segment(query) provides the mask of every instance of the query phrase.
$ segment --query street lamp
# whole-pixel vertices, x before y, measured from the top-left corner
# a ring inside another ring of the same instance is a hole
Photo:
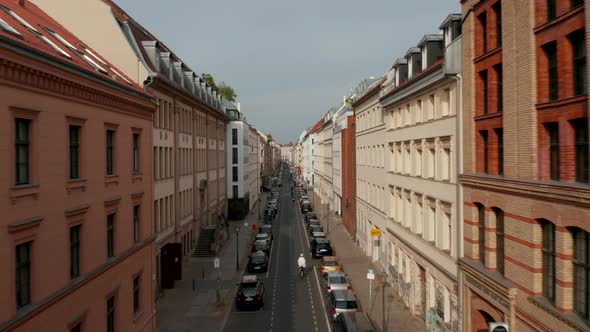
[[[236,239],[236,271],[239,271],[239,226],[237,226],[235,227]]]

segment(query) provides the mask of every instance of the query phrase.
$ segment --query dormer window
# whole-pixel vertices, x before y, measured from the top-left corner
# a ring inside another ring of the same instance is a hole
[[[425,46],[424,45],[421,49],[421,59],[422,57],[421,66],[421,70],[423,70],[427,69],[428,63],[427,58],[428,60],[427,54],[428,56],[428,48]]]

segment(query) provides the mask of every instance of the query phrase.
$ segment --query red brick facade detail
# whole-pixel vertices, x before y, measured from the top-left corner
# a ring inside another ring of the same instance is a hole
[[[347,118],[348,124],[346,129],[342,130],[341,148],[342,154],[342,186],[343,190],[342,203],[342,217],[343,223],[353,239],[356,238],[356,160],[355,119],[354,115]]]

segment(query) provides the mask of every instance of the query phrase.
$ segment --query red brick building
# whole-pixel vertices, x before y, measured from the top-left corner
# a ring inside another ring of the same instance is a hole
[[[356,140],[355,115],[347,116],[347,127],[341,131],[342,170],[342,220],[344,225],[353,239],[356,239]]]
[[[153,250],[154,242],[152,217],[153,181],[151,145],[152,139],[152,120],[156,105],[154,99],[100,53],[91,48],[29,1],[0,0],[0,133],[0,212],[0,331],[155,331]]]
[[[463,107],[464,173],[461,178],[464,191],[464,257],[462,261],[463,331],[487,331],[489,322],[506,322],[514,331],[587,331],[590,327],[590,192],[588,174],[588,107],[586,22],[590,17],[586,9],[588,0],[463,0]]]

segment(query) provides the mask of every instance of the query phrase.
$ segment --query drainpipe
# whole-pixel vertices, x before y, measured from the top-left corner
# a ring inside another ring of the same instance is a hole
[[[154,77],[158,75],[154,73],[150,73],[148,77],[149,82],[144,85],[144,89],[147,90],[147,87],[153,83],[154,81]]]
[[[459,260],[463,255],[463,248],[462,244],[463,234],[463,194],[461,185],[459,175],[463,173],[462,142],[462,107],[461,109],[462,101],[462,77],[460,73],[449,77],[456,81],[456,129],[455,138],[456,146],[455,161],[457,170],[456,187],[456,252],[457,268],[458,308],[458,331],[462,331],[463,319],[463,291],[462,272],[459,264]]]

